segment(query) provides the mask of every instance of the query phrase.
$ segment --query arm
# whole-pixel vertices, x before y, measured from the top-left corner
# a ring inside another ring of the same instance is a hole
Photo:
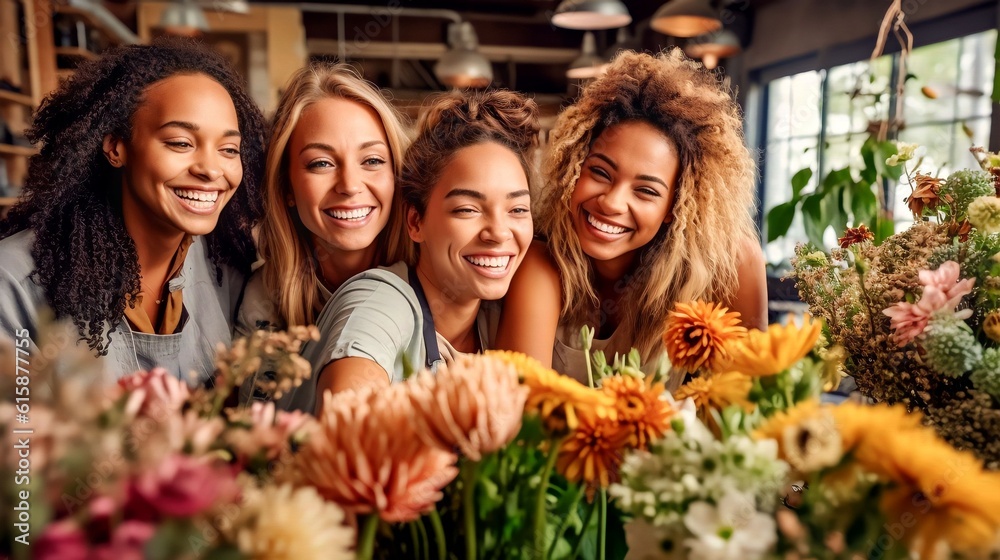
[[[333,361],[326,365],[320,375],[317,390],[318,395],[315,413],[317,417],[321,414],[328,390],[333,393],[349,390],[359,391],[369,388],[376,390],[386,387],[390,384],[388,374],[378,363],[366,358],[355,358],[351,357]]]
[[[553,347],[556,336],[562,302],[562,292],[560,275],[544,244],[534,241],[515,275],[505,297],[495,346],[500,349],[522,352],[538,360],[547,367],[551,367]]]
[[[730,309],[741,313],[743,325],[750,329],[767,329],[767,296],[765,267],[763,253],[756,240],[748,239],[743,242],[740,251],[741,259],[738,265],[738,287],[732,298]]]
[[[414,296],[409,298],[405,292],[412,294],[412,289],[392,273],[384,271],[369,271],[364,277],[353,279],[341,287],[323,309],[317,321],[321,336],[316,352],[310,352],[308,358],[318,373],[316,384],[316,413],[321,410],[324,391],[329,390],[333,392],[370,387],[380,388],[389,385],[403,354],[413,354],[415,344],[422,344],[416,318],[419,311]]]

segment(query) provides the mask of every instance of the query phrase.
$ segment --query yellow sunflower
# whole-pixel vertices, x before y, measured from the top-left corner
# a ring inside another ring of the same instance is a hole
[[[777,412],[763,423],[752,435],[757,439],[772,439],[779,443],[779,455],[783,460],[787,460],[786,451],[783,447],[784,435],[789,429],[793,429],[807,421],[819,417],[821,409],[819,401],[815,399],[808,399],[786,410]]]
[[[726,359],[728,355],[726,345],[746,334],[746,328],[740,325],[740,312],[730,312],[724,306],[698,300],[689,304],[679,302],[670,313],[663,335],[663,341],[672,364],[676,367],[688,372],[694,372],[703,367],[714,372],[718,361]]]
[[[841,435],[843,448],[846,452],[862,446],[870,445],[870,448],[858,449],[855,453],[864,455],[868,450],[875,454],[879,453],[880,440],[886,433],[907,432],[914,430],[926,430],[921,423],[921,415],[907,412],[904,406],[868,405],[850,402],[846,402],[831,409],[837,428]]]
[[[555,434],[564,433],[577,427],[579,414],[583,411],[589,411],[598,417],[615,419],[616,414],[614,397],[605,393],[585,386],[573,379],[544,366],[538,361],[521,353],[506,351],[486,351],[485,355],[498,358],[514,365],[518,372],[521,383],[529,388],[529,393],[525,407],[525,412],[535,412],[539,414],[547,430]]]
[[[674,398],[679,401],[688,398],[692,398],[698,410],[699,416],[704,419],[710,418],[710,409],[721,410],[733,404],[739,405],[749,410],[752,406],[747,398],[752,386],[751,378],[738,372],[726,372],[726,373],[694,378],[674,392]]]
[[[777,324],[770,325],[766,331],[754,330],[749,331],[746,337],[731,340],[725,347],[729,357],[720,363],[720,368],[739,371],[750,376],[769,376],[783,372],[799,361],[812,350],[821,332],[821,323],[806,315],[801,327],[793,323],[784,326]]]
[[[664,397],[666,393],[664,382],[652,383],[650,376],[644,380],[629,376],[616,375],[603,379],[602,390],[614,399],[618,420],[628,428],[630,434],[629,445],[639,449],[648,449],[649,444],[661,438],[670,428],[675,411],[672,403]]]

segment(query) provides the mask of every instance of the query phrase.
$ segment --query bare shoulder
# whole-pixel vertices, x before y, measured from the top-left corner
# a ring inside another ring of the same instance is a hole
[[[765,262],[762,249],[758,241],[754,239],[745,239],[740,243],[739,252],[739,261],[737,265],[738,285],[734,293],[731,309],[741,312],[744,326],[749,328],[766,329],[767,325],[767,296]]]

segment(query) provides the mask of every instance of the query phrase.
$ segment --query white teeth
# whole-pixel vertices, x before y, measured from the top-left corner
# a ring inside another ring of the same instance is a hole
[[[351,210],[326,210],[325,212],[330,216],[336,219],[347,220],[359,220],[368,216],[374,208],[372,207],[368,207]]]
[[[510,256],[492,257],[483,257],[469,256],[464,258],[474,265],[489,268],[493,268],[502,269],[506,268],[510,260]]]
[[[608,234],[617,234],[624,233],[628,228],[610,225],[597,220],[593,215],[588,213],[587,218],[588,222],[597,229]]]
[[[177,196],[193,202],[204,202],[209,204],[194,204],[195,207],[202,208],[207,208],[212,206],[217,200],[219,195],[219,191],[212,191],[208,192],[195,190],[175,189],[174,191]]]

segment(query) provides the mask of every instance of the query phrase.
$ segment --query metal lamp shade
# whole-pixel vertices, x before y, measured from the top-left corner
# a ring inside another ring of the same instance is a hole
[[[551,19],[552,23],[559,27],[581,30],[597,30],[618,28],[630,24],[632,20],[631,16],[626,6],[618,0],[562,0]]]
[[[652,19],[650,24],[653,29],[664,34],[679,37],[693,37],[718,30],[723,27],[717,10],[710,5],[710,0],[671,0],[658,9]]]

